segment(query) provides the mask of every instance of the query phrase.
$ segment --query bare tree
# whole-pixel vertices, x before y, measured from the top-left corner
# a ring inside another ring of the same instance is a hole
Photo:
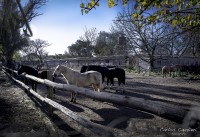
[[[47,41],[39,39],[35,39],[37,40],[30,41],[30,46],[32,49],[34,54],[35,53],[37,55],[40,61],[40,63],[43,63],[43,58],[49,53],[44,49],[49,46],[51,45],[47,42]]]
[[[162,46],[168,41],[169,41],[168,36],[171,35],[171,32],[167,31],[168,27],[168,25],[164,24],[148,24],[144,22],[143,23],[143,24],[134,23],[132,22],[133,18],[134,17],[130,16],[132,12],[132,8],[129,8],[125,9],[118,15],[116,20],[114,21],[114,25],[111,27],[114,29],[122,32],[126,36],[130,51],[135,54],[141,59],[146,61],[150,63],[151,68],[153,67],[154,63],[154,61],[159,57],[157,56],[163,54],[162,50]]]
[[[200,56],[200,32],[197,28],[197,30],[195,30],[188,32],[184,35],[184,38],[189,41],[188,44],[188,45],[184,53],[182,54],[186,54],[184,55],[195,57]]]
[[[98,34],[98,30],[95,28],[87,29],[89,28],[85,27],[84,32],[84,33],[81,37],[80,35],[80,40],[90,42],[87,44],[93,45],[93,47],[96,43],[96,39]]]
[[[40,64],[42,64],[44,59],[44,57],[48,55],[48,52],[44,49],[49,46],[51,45],[46,41],[39,39],[35,39],[37,40],[33,40],[29,41],[29,46],[23,48],[21,51],[22,56],[26,56],[30,62],[31,61],[32,61],[37,58],[39,60]],[[32,56],[30,55],[34,55],[34,59]]]
[[[97,29],[95,28],[87,29],[87,27],[85,27],[84,32],[85,33],[81,36],[80,37],[79,39],[81,39],[79,40],[86,43],[82,45],[84,45],[85,52],[90,52],[86,54],[89,55],[91,53],[93,56],[94,52],[94,46],[96,45],[96,41],[98,33]]]

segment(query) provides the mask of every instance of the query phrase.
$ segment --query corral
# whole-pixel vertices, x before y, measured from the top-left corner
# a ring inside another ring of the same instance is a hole
[[[124,67],[131,69],[136,68],[134,69],[144,70],[148,70],[150,67],[149,58],[144,56],[142,58],[135,55],[126,55],[128,56],[122,55],[115,55],[111,56],[91,57],[79,57],[75,58],[57,59],[45,59],[44,63],[42,66],[42,67],[47,68],[51,68],[59,64],[66,64],[66,63],[72,66],[72,67],[77,66],[75,67],[79,66],[91,64],[97,64],[112,65]],[[195,66],[199,68],[200,68],[200,58],[198,57],[181,57],[161,56],[156,56],[154,61],[152,70],[155,70],[160,71],[163,66],[171,66],[175,65],[186,66]],[[38,60],[30,62],[25,58],[20,62],[23,64],[32,65],[36,65],[40,62],[36,61]]]
[[[69,102],[70,98],[70,92],[65,92],[62,90],[57,90],[54,96],[53,100],[67,108],[71,110],[76,114],[89,121],[114,129],[113,131],[114,135],[123,136],[143,136],[151,134],[153,136],[158,136],[189,135],[198,136],[199,132],[198,130],[199,128],[198,126],[193,129],[188,126],[188,121],[182,123],[183,118],[180,120],[176,119],[177,114],[171,114],[175,117],[166,117],[161,112],[161,117],[157,115],[143,111],[139,110],[139,108],[133,109],[129,107],[125,107],[121,105],[113,103],[109,103],[109,97],[107,97],[108,102],[106,101],[103,102],[89,98],[86,96],[79,94],[77,100],[77,104],[71,103]],[[109,88],[105,89],[105,92],[112,93],[111,96],[118,95],[129,97],[134,97],[137,104],[137,100],[144,99],[144,103],[140,105],[145,105],[147,106],[156,104],[152,108],[164,110],[169,110],[174,109],[174,112],[177,112],[176,107],[187,112],[194,106],[198,106],[200,97],[200,87],[199,85],[200,81],[185,80],[181,78],[168,78],[164,79],[160,76],[143,76],[136,74],[127,73],[126,78],[126,91],[124,95],[119,91],[117,92]],[[53,115],[63,120],[61,123],[52,118],[52,120],[66,136],[69,126],[77,131],[72,133],[73,135],[80,136],[94,136],[89,132],[85,131],[83,126],[74,121],[69,117],[65,116],[62,112],[58,110],[54,110]],[[44,85],[40,85],[39,88],[38,93],[44,97],[48,96]],[[191,111],[191,115],[195,113],[198,117],[199,116],[198,110]],[[63,83],[63,79],[59,78],[56,82],[59,83]],[[149,101],[149,102],[153,104],[144,104]],[[124,105],[128,102],[128,98]],[[157,106],[159,104],[161,108]],[[172,107],[177,106],[174,108]]]

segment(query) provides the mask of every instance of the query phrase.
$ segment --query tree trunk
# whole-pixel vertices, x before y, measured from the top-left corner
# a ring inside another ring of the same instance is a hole
[[[150,64],[149,71],[149,75],[151,75],[151,72],[154,67],[154,59],[150,58]]]
[[[8,68],[15,69],[15,65],[13,61],[13,57],[12,59],[13,55],[12,53],[14,52],[9,52],[8,50],[5,57],[6,61],[5,59],[6,63],[5,61],[6,64],[5,64]]]

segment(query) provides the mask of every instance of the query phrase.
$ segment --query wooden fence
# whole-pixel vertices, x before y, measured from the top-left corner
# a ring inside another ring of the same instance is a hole
[[[27,78],[54,88],[61,89],[65,92],[75,92],[77,93],[96,100],[104,102],[108,102],[131,108],[148,112],[176,121],[180,123],[181,123],[188,111],[184,109],[182,109],[178,106],[161,102],[156,101],[152,101],[147,99],[132,97],[124,95],[118,95],[110,93],[102,92],[95,92],[91,90],[85,88],[77,87],[73,85],[64,84],[56,83],[46,79],[42,79],[26,74],[23,75]],[[123,130],[119,133],[113,132],[114,130],[115,129],[111,128],[98,124],[92,122],[88,120],[83,118],[76,113],[72,111],[52,100],[48,98],[43,97],[31,89],[26,85],[22,82],[16,79],[9,74],[7,74],[10,78],[16,82],[28,91],[33,95],[42,101],[61,111],[68,116],[79,123],[80,124],[94,133],[98,136],[102,136],[106,133],[109,134],[113,134],[113,136],[124,136]],[[10,70],[15,73],[17,72],[12,70]]]

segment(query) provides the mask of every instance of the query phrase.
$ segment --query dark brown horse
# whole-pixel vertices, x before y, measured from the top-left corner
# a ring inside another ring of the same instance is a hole
[[[20,75],[25,72],[25,73],[42,79],[47,79],[47,75],[49,70],[38,71],[38,70],[34,68],[29,66],[21,65],[18,71],[18,75]],[[30,79],[32,87],[33,90],[37,91],[37,86],[38,82],[35,81]],[[55,93],[55,89],[53,89],[54,94]],[[27,80],[25,81],[26,83],[27,85]],[[54,82],[54,79],[53,80]]]
[[[180,65],[176,65],[172,66],[163,66],[162,69],[162,74],[163,78],[168,76],[167,75],[168,73],[170,77],[174,77],[175,76],[175,72],[178,73],[176,72],[180,71]]]

